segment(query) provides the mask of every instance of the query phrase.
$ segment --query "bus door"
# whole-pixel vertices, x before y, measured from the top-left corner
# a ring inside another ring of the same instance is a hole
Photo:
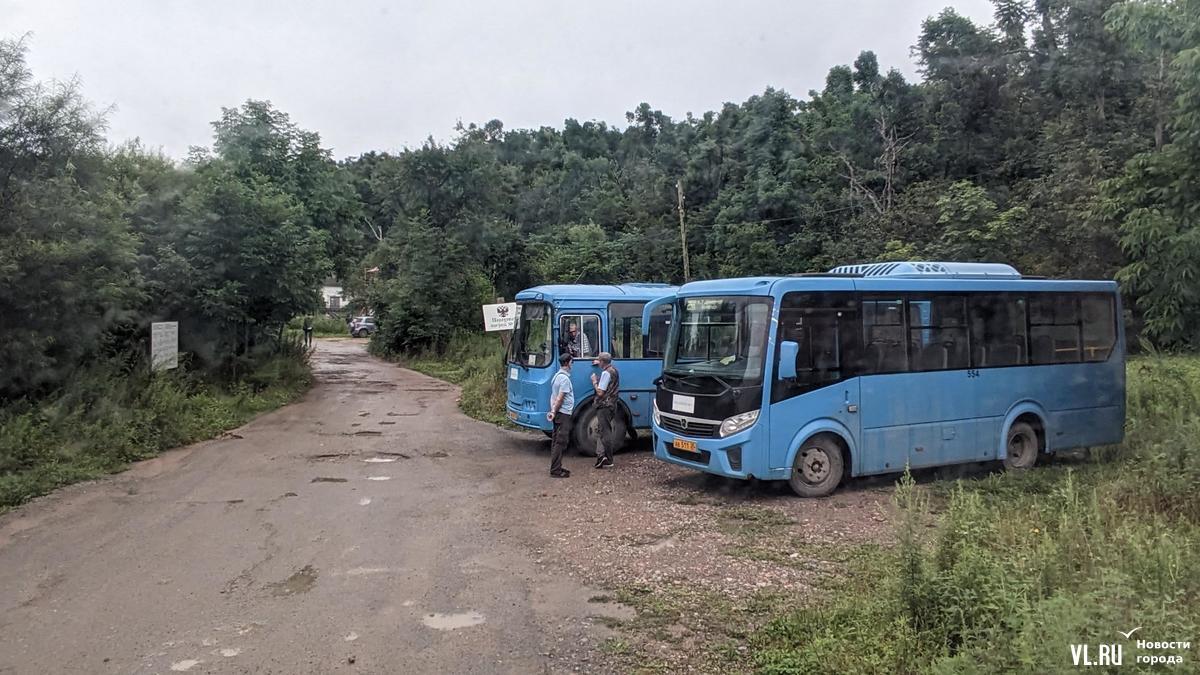
[[[850,436],[847,440],[855,447],[860,447],[860,384],[851,371],[855,355],[859,352],[858,342],[859,310],[855,294],[848,292],[790,292],[783,295],[779,310],[777,342],[777,374],[771,392],[770,435],[771,443],[770,460],[772,468],[787,467],[787,456],[798,432],[812,421],[826,430]]]

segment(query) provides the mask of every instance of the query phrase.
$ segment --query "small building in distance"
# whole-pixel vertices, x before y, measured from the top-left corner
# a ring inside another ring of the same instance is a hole
[[[333,277],[329,277],[323,283],[321,289],[322,301],[325,312],[330,315],[338,314],[346,310],[350,304],[351,300],[345,293],[344,289],[340,281]]]

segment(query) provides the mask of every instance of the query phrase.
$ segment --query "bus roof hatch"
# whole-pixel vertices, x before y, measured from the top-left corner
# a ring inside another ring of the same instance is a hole
[[[1021,274],[1010,265],[998,263],[925,262],[887,262],[837,266],[831,270],[829,274],[850,275],[865,277],[894,277],[913,278],[936,277],[963,278],[997,278],[1010,279],[1021,278]]]

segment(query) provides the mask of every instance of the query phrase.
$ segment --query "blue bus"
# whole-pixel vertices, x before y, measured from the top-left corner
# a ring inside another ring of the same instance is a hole
[[[507,417],[517,425],[550,433],[553,425],[545,418],[550,406],[550,381],[558,368],[557,361],[572,333],[578,358],[571,370],[576,399],[573,446],[585,454],[595,454],[597,423],[592,401],[591,362],[601,351],[610,351],[621,376],[620,399],[625,425],[632,439],[638,429],[648,428],[656,378],[660,375],[671,309],[665,306],[643,318],[646,303],[677,290],[665,284],[634,283],[618,285],[546,285],[523,290],[515,296],[519,311],[507,358]]]
[[[1125,341],[1116,282],[1027,279],[1008,265],[981,263],[880,263],[839,267],[826,274],[702,281],[686,284],[674,293],[647,305],[647,314],[670,305],[674,317],[653,413],[654,453],[661,460],[729,477],[786,480],[800,496],[828,496],[845,478],[957,463],[1000,460],[1011,470],[1031,467],[1042,453],[1121,442],[1125,415]]]

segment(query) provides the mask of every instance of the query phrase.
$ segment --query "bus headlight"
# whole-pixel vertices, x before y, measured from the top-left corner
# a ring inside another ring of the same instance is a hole
[[[652,406],[652,417],[654,424],[661,425],[661,418],[659,410],[656,402],[658,401],[654,400]]]
[[[760,410],[755,410],[735,415],[724,420],[721,425],[718,434],[722,437],[730,436],[748,428],[756,422],[759,415]]]

